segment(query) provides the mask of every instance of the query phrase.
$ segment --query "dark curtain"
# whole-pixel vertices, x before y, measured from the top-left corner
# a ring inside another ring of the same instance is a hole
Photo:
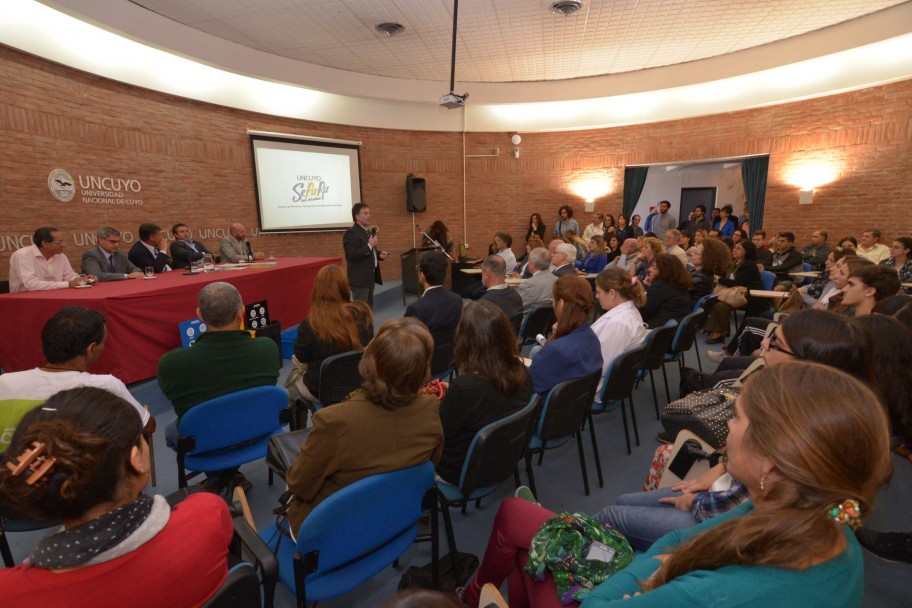
[[[648,167],[626,167],[624,175],[623,214],[629,219],[635,208],[644,187],[648,171]],[[764,174],[764,188],[765,186],[765,172]]]
[[[751,233],[762,228],[769,159],[768,156],[746,158],[742,163],[742,179],[749,212],[749,228]],[[626,205],[626,190],[625,192],[625,207]]]

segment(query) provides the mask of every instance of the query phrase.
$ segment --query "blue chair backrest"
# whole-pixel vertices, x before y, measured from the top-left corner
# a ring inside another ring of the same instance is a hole
[[[535,433],[535,436],[545,441],[552,438],[564,437],[572,435],[578,431],[590,410],[601,376],[601,368],[592,374],[579,378],[567,380],[553,387],[546,397]]]
[[[696,325],[699,317],[703,314],[703,309],[697,309],[680,320],[669,350],[670,354],[689,350],[693,344],[697,329]]]
[[[769,291],[773,290],[775,283],[776,275],[769,271],[764,271],[760,272],[761,281],[763,286],[763,289]]]
[[[416,523],[422,514],[422,500],[425,493],[432,488],[434,481],[434,465],[430,461],[410,468],[369,476],[338,491],[317,506],[305,519],[297,535],[296,553],[305,554],[319,550],[318,572],[324,572],[343,566],[357,569],[359,558],[368,556],[375,550],[412,528],[417,532]]]
[[[812,271],[812,266],[810,263],[804,262],[806,263],[803,263],[802,269],[804,272],[808,272]]]
[[[603,405],[609,401],[627,397],[631,393],[636,377],[636,373],[644,362],[648,346],[645,341],[630,346],[612,360],[607,369],[604,382],[599,389]]]
[[[191,408],[180,421],[178,432],[181,437],[194,437],[196,441],[194,453],[203,453],[227,448],[272,434],[281,429],[280,414],[288,405],[288,395],[286,389],[276,386],[261,386],[234,392],[209,400]]]

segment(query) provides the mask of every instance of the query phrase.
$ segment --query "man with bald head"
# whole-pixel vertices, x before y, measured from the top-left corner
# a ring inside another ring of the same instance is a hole
[[[229,229],[229,235],[221,239],[219,246],[220,254],[222,262],[238,263],[240,261],[251,261],[254,259],[264,259],[265,255],[261,252],[254,252],[246,238],[246,229],[241,223],[233,223]]]
[[[608,266],[614,266],[623,269],[632,274],[636,266],[640,244],[637,238],[630,238],[625,240],[621,247],[621,254],[608,264]]]

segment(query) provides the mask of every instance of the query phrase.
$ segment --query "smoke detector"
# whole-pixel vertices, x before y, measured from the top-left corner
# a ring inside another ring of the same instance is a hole
[[[376,25],[374,29],[378,32],[383,34],[388,37],[393,37],[403,32],[406,28],[402,24],[393,22],[384,22]]]
[[[557,0],[550,5],[551,12],[561,14],[559,15],[567,16],[571,15],[578,11],[582,6],[582,0]]]

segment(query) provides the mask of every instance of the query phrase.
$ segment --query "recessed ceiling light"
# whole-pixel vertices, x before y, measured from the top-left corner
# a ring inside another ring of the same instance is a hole
[[[388,37],[396,36],[405,30],[405,26],[399,23],[391,22],[384,22],[375,26],[376,31],[385,35]]]
[[[551,12],[560,14],[564,16],[568,16],[573,14],[579,10],[582,6],[582,0],[557,0],[550,5]]]

